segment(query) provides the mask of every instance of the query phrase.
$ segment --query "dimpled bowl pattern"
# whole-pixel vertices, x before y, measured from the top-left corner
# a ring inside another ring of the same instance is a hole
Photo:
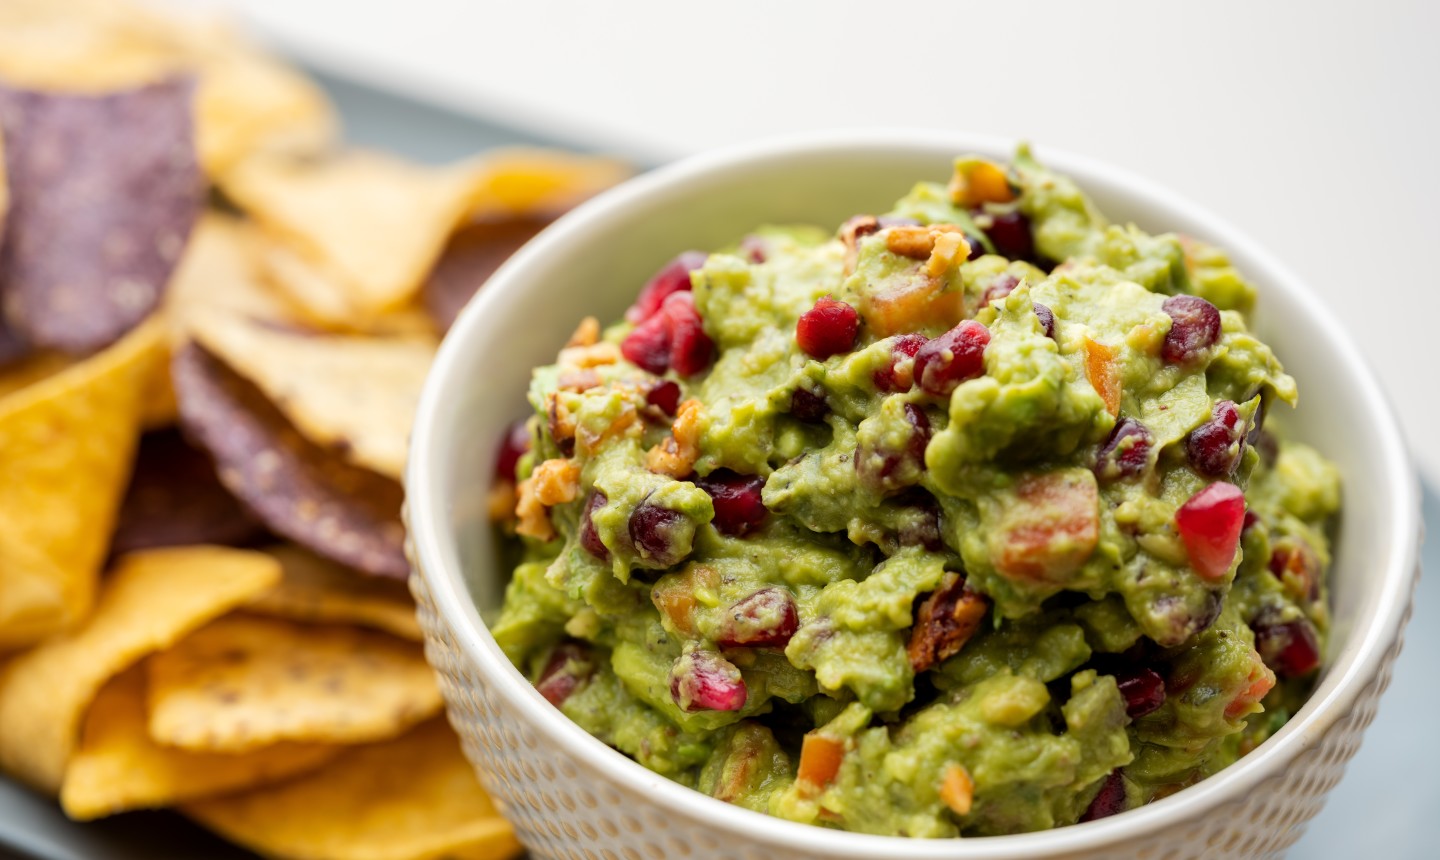
[[[649,274],[681,249],[719,247],[762,221],[836,224],[855,212],[882,211],[918,178],[943,178],[954,153],[975,152],[1004,159],[1012,148],[1008,141],[929,131],[838,132],[772,140],[702,156],[642,176],[582,206],[553,225],[499,270],[449,333],[421,400],[407,478],[412,583],[431,661],[467,755],[535,857],[598,860],[842,858],[1226,858],[1278,856],[1295,841],[1340,778],[1375,713],[1401,646],[1418,569],[1420,502],[1416,476],[1389,408],[1348,336],[1285,268],[1226,223],[1144,180],[1086,159],[1039,149],[1039,158],[1075,178],[1113,219],[1157,231],[1172,229],[1219,243],[1262,290],[1256,326],[1301,383],[1303,406],[1285,420],[1286,430],[1337,460],[1347,495],[1331,575],[1334,622],[1326,667],[1311,699],[1281,731],[1233,767],[1157,803],[1104,820],[1034,834],[962,840],[910,840],[845,833],[783,821],[724,804],[657,776],[591,737],[546,702],[507,661],[483,624],[499,607],[509,572],[498,563],[485,511],[494,451],[508,422],[522,414],[530,367],[548,363],[580,317],[617,318]]]

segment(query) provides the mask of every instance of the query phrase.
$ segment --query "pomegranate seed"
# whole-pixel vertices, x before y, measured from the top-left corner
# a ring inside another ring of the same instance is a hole
[[[982,256],[986,253],[985,247],[982,241],[977,237],[967,233],[965,236],[969,250],[967,261],[972,261]]]
[[[1107,439],[1100,447],[1094,469],[1095,475],[1103,481],[1109,481],[1131,478],[1143,473],[1149,465],[1149,456],[1154,443],[1153,435],[1144,424],[1133,418],[1125,417],[1117,421]]]
[[[674,533],[683,523],[685,516],[674,510],[642,501],[632,513],[628,521],[628,530],[632,543],[640,556],[662,567],[669,567],[679,562],[686,553],[679,545]]]
[[[796,334],[797,343],[804,352],[814,358],[823,360],[852,350],[858,335],[859,325],[858,311],[851,306],[827,296],[819,299],[811,309],[802,314],[797,323]]]
[[[1099,792],[1078,821],[1082,822],[1092,821],[1124,812],[1128,807],[1124,781],[1121,771],[1118,769],[1111,772],[1105,779]]]
[[[496,475],[499,480],[514,481],[519,459],[531,449],[531,439],[526,419],[519,419],[510,425],[501,441],[496,460]]]
[[[669,326],[664,315],[656,314],[643,321],[628,334],[621,345],[621,351],[625,358],[644,370],[657,375],[665,373],[669,366],[671,351],[671,338]]]
[[[1223,399],[1214,405],[1211,419],[1198,427],[1189,434],[1186,441],[1187,454],[1192,467],[1202,475],[1217,478],[1227,478],[1233,474],[1245,449],[1247,429],[1234,402]]]
[[[932,434],[932,428],[928,417],[922,409],[914,404],[907,403],[902,406],[911,431],[902,450],[894,450],[862,444],[856,453],[855,460],[857,472],[866,483],[886,491],[893,491],[902,489],[914,483],[925,469],[924,455]]]
[[[1164,680],[1160,674],[1149,668],[1134,668],[1117,671],[1114,676],[1121,694],[1126,702],[1127,713],[1133,720],[1158,710],[1164,703],[1166,694]]]
[[[679,384],[671,380],[661,380],[651,387],[646,394],[646,400],[647,404],[658,408],[667,415],[672,417],[676,414],[682,393]]]
[[[1212,581],[1222,579],[1228,571],[1234,558],[1244,520],[1245,502],[1242,490],[1227,482],[1216,482],[1196,493],[1180,507],[1175,516],[1177,530],[1185,545],[1191,566],[1199,576]]]
[[[1218,309],[1211,303],[1197,296],[1177,295],[1165,299],[1161,309],[1172,318],[1172,325],[1163,342],[1162,356],[1169,363],[1184,363],[1190,361],[1199,353],[1211,347],[1219,340],[1221,332],[1221,321]]]
[[[918,334],[906,334],[896,338],[891,345],[891,353],[887,365],[872,373],[872,381],[878,391],[895,392],[908,391],[913,385],[913,360],[919,350],[928,340],[925,336]]]
[[[725,610],[725,622],[715,644],[723,648],[743,646],[784,648],[799,627],[797,606],[789,590],[783,587],[772,587],[760,590],[734,603]]]
[[[714,343],[705,333],[700,316],[695,307],[693,294],[689,292],[674,293],[664,301],[661,315],[666,321],[670,336],[669,366],[679,374],[688,377],[706,370],[714,359]]]
[[[744,237],[741,242],[739,248],[741,255],[754,264],[761,264],[767,261],[767,256],[765,242],[761,237],[752,234]]]
[[[984,230],[999,254],[1013,260],[1031,260],[1034,255],[1034,244],[1030,221],[1023,213],[1014,211],[990,215],[990,226]]]
[[[660,310],[666,298],[674,293],[691,290],[690,272],[702,267],[705,263],[708,255],[699,251],[685,251],[659,270],[642,289],[635,302],[625,315],[630,322],[638,324],[650,318]]]
[[[591,555],[607,563],[610,559],[610,552],[601,539],[593,523],[593,513],[608,503],[608,497],[602,492],[596,489],[587,500],[582,512],[578,538],[581,546]]]
[[[1305,676],[1320,666],[1320,649],[1318,636],[1312,624],[1306,619],[1302,618],[1287,622],[1270,622],[1262,618],[1252,623],[1255,635],[1256,648],[1266,665],[1283,678],[1295,678]]]
[[[535,684],[537,691],[555,707],[560,707],[591,675],[595,668],[589,649],[583,644],[576,642],[562,642],[553,648],[545,666]]]
[[[792,395],[790,414],[798,420],[809,423],[819,423],[829,412],[829,408],[823,396],[803,388],[797,387]]]
[[[1283,537],[1274,543],[1267,567],[1271,573],[1294,592],[1310,600],[1316,600],[1320,597],[1321,574],[1320,562],[1312,549],[1303,539]]]
[[[698,486],[711,497],[715,513],[712,523],[722,534],[738,537],[749,533],[762,524],[768,512],[762,501],[762,492],[765,482],[762,477],[750,475],[742,475],[726,469],[720,469],[697,481]]]
[[[672,698],[681,709],[687,712],[706,710],[723,711],[736,711],[742,709],[747,699],[747,690],[740,672],[735,666],[715,651],[696,650],[684,653],[671,668],[670,687]]]
[[[1242,536],[1253,528],[1260,520],[1258,516],[1252,511],[1247,509],[1242,526]]]
[[[921,346],[915,356],[914,377],[924,391],[935,396],[948,396],[964,381],[984,374],[983,354],[991,336],[984,326],[972,320],[966,320]]]
[[[906,515],[899,525],[897,539],[901,546],[921,546],[933,552],[940,552],[943,548],[941,525],[941,513],[937,500],[927,491],[918,487],[911,487],[893,499],[895,503],[903,507]]]
[[[1033,308],[1038,319],[1046,336],[1055,341],[1055,318],[1053,313],[1049,307],[1040,303],[1034,303]]]
[[[986,288],[982,295],[980,304],[982,308],[995,301],[1003,299],[1009,295],[1018,285],[1020,281],[1017,277],[1009,273],[1004,273],[995,278]]]

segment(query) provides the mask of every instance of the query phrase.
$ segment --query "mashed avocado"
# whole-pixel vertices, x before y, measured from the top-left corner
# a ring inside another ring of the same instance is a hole
[[[1008,166],[961,157],[948,184],[921,182],[885,215],[857,215],[837,229],[765,226],[719,254],[683,254],[646,284],[624,320],[604,330],[587,319],[553,365],[536,370],[529,396],[534,415],[502,458],[497,507],[518,563],[493,635],[544,696],[589,732],[658,773],[728,802],[797,821],[875,834],[941,837],[1028,832],[1113,814],[1174,792],[1232,763],[1279,728],[1308,696],[1327,634],[1327,525],[1341,506],[1338,472],[1316,451],[1280,436],[1265,418],[1298,394],[1273,352],[1246,328],[1256,293],[1219,249],[1189,238],[1109,223],[1073,182],[1042,167],[1023,147]]]

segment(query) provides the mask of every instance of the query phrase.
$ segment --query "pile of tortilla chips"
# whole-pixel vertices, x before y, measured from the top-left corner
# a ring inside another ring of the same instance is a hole
[[[374,860],[512,856],[519,845],[478,784],[447,724],[404,581],[401,478],[411,417],[440,336],[469,296],[507,255],[562,211],[626,174],[616,161],[538,150],[495,151],[440,168],[340,146],[333,108],[314,84],[216,24],[176,20],[118,0],[8,0],[0,5],[0,770],[56,796],[72,818],[89,819],[141,808],[171,807],[266,856]]]

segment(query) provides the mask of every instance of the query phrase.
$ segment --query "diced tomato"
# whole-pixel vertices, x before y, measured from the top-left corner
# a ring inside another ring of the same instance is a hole
[[[1084,342],[1087,379],[1103,401],[1108,412],[1113,416],[1118,416],[1123,392],[1122,382],[1119,374],[1118,349],[1095,341],[1087,337]]]
[[[1193,495],[1177,512],[1175,518],[1177,530],[1186,548],[1191,566],[1200,577],[1212,581],[1218,581],[1226,576],[1234,560],[1245,516],[1245,501],[1242,490],[1227,482],[1216,482]]]
[[[1017,580],[1061,582],[1081,567],[1090,557],[1098,543],[1099,531],[1098,491],[1094,476],[1087,470],[1070,469],[1021,477],[1017,485],[1014,498],[1007,501],[989,540],[992,562],[1000,575]]]

